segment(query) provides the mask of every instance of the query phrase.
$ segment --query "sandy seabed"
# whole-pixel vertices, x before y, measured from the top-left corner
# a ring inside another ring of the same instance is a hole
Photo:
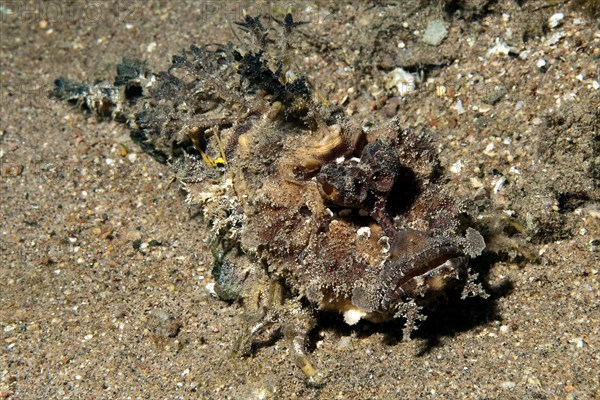
[[[502,0],[461,2],[296,3],[293,8],[298,20],[306,20],[308,50],[319,46],[320,52],[306,54],[305,61],[314,85],[363,124],[378,124],[395,115],[407,127],[428,127],[450,185],[460,200],[480,206],[482,216],[500,213],[514,217],[526,243],[474,261],[491,296],[487,299],[447,300],[430,313],[412,341],[401,341],[402,323],[344,325],[342,319],[325,313],[311,336],[311,359],[328,376],[323,387],[308,386],[301,371],[294,365],[286,341],[258,349],[252,357],[235,358],[230,350],[245,320],[242,306],[213,299],[205,286],[211,282],[211,257],[205,241],[207,232],[196,210],[189,208],[169,166],[157,163],[130,140],[126,127],[111,121],[99,121],[47,96],[57,76],[89,81],[110,79],[123,56],[143,58],[156,70],[166,69],[172,56],[192,44],[235,41],[230,22],[248,14],[282,15],[292,3],[243,3],[135,1],[85,2],[0,1],[0,101],[0,399],[99,398],[248,399],[252,398],[387,399],[600,399],[600,130],[600,21],[582,3]],[[412,93],[405,93],[389,81],[396,67],[425,76]],[[437,47],[421,41],[429,21],[442,19],[448,35]]]

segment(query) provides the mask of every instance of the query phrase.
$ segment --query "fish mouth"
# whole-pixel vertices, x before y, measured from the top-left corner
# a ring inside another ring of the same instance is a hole
[[[397,266],[396,266],[390,286],[386,294],[386,299],[388,304],[397,302],[402,299],[424,297],[438,293],[444,290],[450,280],[459,280],[468,263],[468,258],[459,248],[452,246],[440,246],[427,249],[414,257]]]

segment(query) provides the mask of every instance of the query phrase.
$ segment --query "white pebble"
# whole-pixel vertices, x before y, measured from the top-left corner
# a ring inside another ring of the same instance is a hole
[[[583,348],[585,344],[584,340],[582,338],[578,337],[571,339],[570,342],[571,343],[575,344],[577,348]]]
[[[506,381],[501,383],[501,387],[506,390],[508,390],[512,389],[516,387],[516,385],[515,383],[510,381]]]
[[[564,14],[562,13],[554,13],[548,20],[548,24],[549,28],[553,29],[561,25],[564,18]]]
[[[540,68],[540,69],[545,67],[547,63],[546,60],[542,59],[539,59],[536,64],[537,67]]]
[[[463,160],[459,160],[456,162],[449,168],[452,173],[456,174],[460,174],[462,171],[464,165],[462,161]]]
[[[205,284],[205,288],[212,297],[217,297],[217,295],[214,288],[215,287],[215,283],[213,282],[211,282],[206,285]]]
[[[362,238],[366,238],[366,239],[370,238],[371,234],[371,229],[368,227],[362,227],[357,230],[357,235]]]
[[[362,317],[363,317],[367,314],[365,312],[357,308],[352,308],[347,310],[346,310],[343,315],[344,317],[344,321],[349,325],[354,325],[360,321]]]
[[[465,111],[461,100],[457,100],[453,107],[458,113],[459,114],[463,114]]]

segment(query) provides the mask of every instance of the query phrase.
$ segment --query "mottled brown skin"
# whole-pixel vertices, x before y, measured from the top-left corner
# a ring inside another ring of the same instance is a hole
[[[243,144],[235,166],[229,166],[238,195],[243,193],[242,206],[248,219],[247,226],[242,229],[241,242],[246,251],[266,261],[270,274],[284,279],[295,293],[308,298],[317,308],[337,310],[343,313],[353,307],[365,313],[364,318],[379,321],[395,317],[399,303],[412,299],[421,300],[442,290],[447,281],[460,278],[466,269],[467,258],[459,246],[460,239],[447,235],[455,224],[451,221],[439,222],[445,218],[455,219],[456,215],[439,214],[439,210],[424,210],[418,201],[400,199],[407,207],[403,215],[412,214],[412,221],[394,220],[387,211],[387,203],[403,195],[415,200],[422,193],[426,193],[431,204],[443,203],[448,200],[433,201],[435,197],[443,197],[431,176],[415,175],[407,188],[417,190],[415,194],[391,189],[403,186],[399,153],[417,158],[419,154],[413,154],[413,141],[393,122],[380,132],[388,136],[397,135],[395,140],[370,136],[358,159],[331,160],[318,167],[317,177],[291,180],[294,165],[302,165],[304,159],[331,158],[319,153],[313,145],[314,138],[328,136],[307,130],[299,130],[291,133],[285,123],[275,120],[263,120],[239,138]],[[281,152],[264,161],[262,169],[257,167],[253,149],[274,142],[280,143]],[[413,222],[416,227],[428,229],[428,225],[440,225],[441,229],[432,229],[429,233],[410,228]],[[361,227],[370,229],[371,237],[361,237],[356,233]],[[256,143],[255,147],[244,147],[248,143]],[[357,153],[349,147],[348,155]],[[336,134],[345,135],[343,130]]]

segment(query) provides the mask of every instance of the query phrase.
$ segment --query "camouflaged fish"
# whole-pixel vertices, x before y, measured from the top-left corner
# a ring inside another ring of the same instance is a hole
[[[463,285],[463,297],[470,293],[483,294],[468,267],[469,256],[477,256],[486,245],[477,230],[461,225],[459,208],[439,183],[440,166],[425,132],[404,130],[396,120],[367,131],[337,108],[329,106],[306,79],[297,76],[291,56],[296,32],[301,24],[289,14],[282,20],[270,20],[277,30],[263,26],[264,18],[247,16],[236,24],[248,38],[242,45],[193,46],[174,58],[168,71],[153,73],[143,61],[125,58],[118,68],[114,84],[89,85],[59,78],[52,94],[96,114],[129,124],[134,141],[160,161],[172,164],[191,204],[202,206],[214,259],[213,276],[217,295],[228,302],[242,299],[254,317],[235,347],[240,354],[248,354],[255,339],[282,331],[292,342],[297,363],[311,380],[316,381],[319,375],[305,355],[305,337],[314,324],[317,309],[342,312],[346,324],[355,324],[362,319],[377,322],[399,317],[406,318],[405,337],[414,328],[422,306],[451,285]]]

